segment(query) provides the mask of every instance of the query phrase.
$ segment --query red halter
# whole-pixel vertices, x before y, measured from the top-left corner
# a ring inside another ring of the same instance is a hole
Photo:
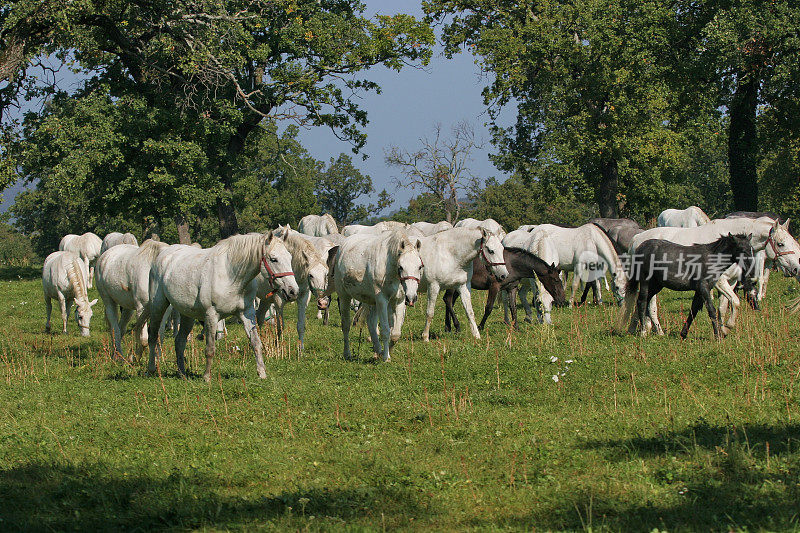
[[[489,266],[497,266],[501,265],[506,266],[506,261],[500,262],[492,262],[485,253],[484,246],[485,241],[482,237],[480,248],[480,253],[485,263]]]
[[[274,289],[276,279],[283,277],[292,276],[295,274],[292,271],[276,273],[271,269],[267,261],[265,256],[262,256],[261,261],[268,274],[268,280],[270,284]]]
[[[414,280],[418,283],[420,283],[420,279],[417,277],[409,275],[400,277],[400,282],[410,279]],[[420,257],[422,268],[424,268],[424,263]]]
[[[778,249],[773,237],[774,237],[774,228],[775,227],[771,228],[767,239],[765,245],[768,244],[770,245],[776,257],[779,257],[785,255],[790,255],[796,252],[793,250],[781,252]]]

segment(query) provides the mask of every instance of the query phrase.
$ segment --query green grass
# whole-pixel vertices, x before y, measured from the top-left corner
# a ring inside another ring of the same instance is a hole
[[[0,530],[380,529],[697,530],[800,530],[800,439],[798,318],[782,310],[794,294],[788,281],[775,274],[763,312],[743,308],[738,330],[722,342],[713,341],[708,317],[700,316],[685,342],[677,337],[690,294],[666,293],[660,307],[667,337],[642,339],[611,334],[616,308],[587,307],[554,311],[552,328],[526,324],[513,333],[502,324],[502,310],[495,310],[480,341],[464,333],[443,334],[441,308],[433,324],[438,338],[427,344],[420,341],[424,300],[411,312],[390,364],[376,364],[370,353],[367,331],[352,330],[355,362],[341,360],[341,335],[335,310],[329,328],[310,317],[305,355],[297,357],[293,317],[286,342],[276,348],[272,332],[265,328],[268,379],[260,381],[240,324],[229,325],[229,337],[219,343],[212,383],[201,380],[203,344],[193,339],[187,349],[190,380],[177,378],[171,339],[167,340],[162,378],[144,376],[145,360],[131,366],[111,360],[101,304],[97,305],[90,339],[81,339],[71,318],[68,335],[45,335],[40,281],[24,273],[0,273],[0,314],[4,326],[0,346]],[[485,293],[476,293],[475,307],[482,309]]]

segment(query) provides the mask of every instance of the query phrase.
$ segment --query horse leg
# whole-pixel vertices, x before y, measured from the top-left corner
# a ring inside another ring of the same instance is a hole
[[[516,284],[509,290],[502,292],[509,302],[513,302],[513,305],[510,306],[512,324],[514,328],[518,328],[518,317],[516,304],[517,300],[517,295],[519,291],[519,284]]]
[[[647,336],[648,331],[645,325],[645,315],[649,304],[651,300],[648,296],[648,285],[645,280],[640,283],[639,292],[637,298],[636,316],[638,317],[639,327],[639,335],[643,337]]]
[[[390,331],[388,311],[388,302],[381,294],[376,300],[376,309],[380,322],[380,329],[381,327],[380,335],[383,346],[383,361],[387,363],[390,359],[389,347],[390,345]]]
[[[592,282],[592,287],[594,303],[597,305],[602,305],[603,303],[602,298],[602,294],[600,281],[599,279]],[[605,278],[604,279],[605,282]]]
[[[69,307],[67,300],[59,291],[58,296],[63,324],[62,333],[67,334],[67,322]]]
[[[422,333],[422,338],[424,342],[429,342],[430,327],[434,316],[436,300],[437,300],[439,291],[440,290],[439,285],[434,282],[430,282],[428,287],[427,294],[426,317],[426,323]]]
[[[46,315],[46,319],[45,332],[50,334],[51,328],[51,320],[52,306],[52,302],[50,297],[45,297]]]
[[[193,318],[185,316],[179,314],[180,320],[178,328],[174,331],[176,359],[179,373],[181,376],[185,376],[185,349],[189,335],[192,330],[195,321]]]
[[[262,352],[262,344],[255,318],[255,310],[252,305],[239,314],[240,319],[248,336],[251,347],[253,351],[259,378],[266,379],[266,372]]]
[[[276,296],[275,301],[275,317],[277,337],[282,339],[282,334],[284,325],[283,314],[283,310],[285,303],[281,298]]]
[[[569,306],[571,307],[575,306],[576,298],[576,294],[579,288],[580,283],[580,279],[578,275],[573,272],[572,290],[569,302],[570,302]]]
[[[758,280],[758,300],[763,300],[766,296],[767,285],[769,280],[770,274],[770,267],[764,266],[763,270]]]
[[[215,352],[216,336],[216,325],[219,318],[213,308],[206,311],[204,327],[206,345],[205,349],[206,363],[203,378],[208,384],[211,380],[211,369]],[[183,351],[178,355],[178,347],[176,342],[176,355],[178,358],[179,371],[183,376],[185,372],[182,367],[184,363]],[[245,328],[247,332],[247,326]]]
[[[376,306],[370,306],[366,320],[370,337],[375,355],[378,356],[382,356],[383,349],[378,332],[378,312]]]
[[[406,307],[404,301],[399,298],[395,307],[394,314],[391,326],[391,333],[390,340],[392,344],[396,343],[400,338],[406,312]]]
[[[651,298],[648,308],[647,319],[648,325],[652,325],[657,335],[664,336],[664,331],[658,319],[657,312],[658,309],[657,304],[657,299],[655,295]]]
[[[484,313],[481,321],[478,327],[479,330],[483,330],[486,322],[494,307],[494,305],[498,292],[500,292],[499,285],[500,284],[492,283],[489,287],[487,299],[484,310]],[[504,305],[504,310],[509,308],[508,296],[504,291],[502,298]],[[506,319],[507,325],[509,323]]]
[[[518,290],[519,298],[523,306],[526,316],[525,321],[531,324],[533,315],[531,306],[528,300],[528,292],[532,287],[533,299],[537,299],[538,290],[536,286],[531,284],[531,280],[528,278],[521,281]],[[516,303],[516,299],[514,299],[514,303]]]
[[[583,305],[586,301],[588,296],[588,292],[593,288],[591,283],[585,283],[583,292],[579,302],[579,305]],[[595,301],[596,304],[596,294],[594,295]]]
[[[711,296],[710,290],[706,283],[704,282],[700,284],[699,289],[705,302],[708,313],[712,323],[713,332],[716,339],[720,339],[726,335],[726,332],[720,328],[719,318]]]
[[[258,307],[256,311],[256,322],[259,327],[263,326],[265,319],[266,313],[270,305],[265,297],[260,300]]]
[[[125,334],[127,327],[127,325],[133,313],[133,310],[127,309],[121,309],[115,305],[111,305],[114,309],[112,313],[117,321],[114,325],[109,317],[109,323],[115,347],[116,353],[120,358],[124,358],[121,345],[121,341]],[[133,357],[131,353],[131,357],[127,359],[129,362],[133,362]],[[108,311],[106,315],[108,318]]]
[[[460,296],[459,292],[454,290],[453,293],[451,308],[451,316],[455,330],[456,332],[460,332],[460,323],[458,319],[457,315],[454,310],[454,306],[456,301]]]
[[[137,359],[142,355],[144,348],[148,346],[148,328],[147,321],[149,317],[149,307],[142,306],[135,309],[136,317],[136,321],[133,328],[133,334],[136,340],[134,349]]]
[[[151,296],[150,303],[150,312],[148,330],[149,360],[148,363],[148,373],[155,374],[157,370],[156,361],[160,360],[161,352],[161,347],[159,343],[160,337],[160,326],[163,317],[170,305],[162,291],[159,287],[151,283],[150,292]],[[147,320],[144,314],[139,320]]]
[[[341,327],[343,335],[343,341],[344,345],[343,352],[343,356],[346,361],[351,359],[349,336],[351,326],[350,311],[351,299],[348,297],[340,294],[338,298],[338,302],[340,314]]]
[[[696,291],[694,296],[690,310],[684,325],[680,334],[681,338],[684,339],[686,338],[691,325],[694,319],[704,304],[704,300],[702,294],[698,291]]]
[[[454,291],[451,289],[447,289],[444,293],[443,297],[443,301],[445,305],[445,319],[444,332],[451,332],[451,316],[453,313],[453,297]]]
[[[471,294],[466,283],[457,288],[465,311],[469,322],[473,337],[477,339],[481,339],[480,333],[477,327],[471,300]]]
[[[732,288],[725,276],[723,275],[717,282],[715,286],[720,292],[721,296],[726,298],[730,301],[731,309],[730,315],[724,325],[722,325],[721,330],[722,334],[726,335],[730,333],[730,330],[734,328],[740,304],[740,300],[738,296]],[[712,307],[713,305],[713,301],[709,292],[709,299],[711,302]]]
[[[303,350],[304,336],[306,324],[306,313],[309,302],[310,302],[311,292],[307,286],[300,294],[297,301],[298,308],[297,323],[297,328],[299,347],[300,354]]]

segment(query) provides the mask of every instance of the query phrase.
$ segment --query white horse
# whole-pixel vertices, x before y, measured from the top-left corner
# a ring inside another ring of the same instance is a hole
[[[631,246],[631,256],[635,262],[635,251],[640,244],[649,239],[663,239],[683,245],[702,244],[712,242],[729,233],[750,235],[750,240],[754,253],[764,250],[766,258],[777,263],[785,270],[800,280],[800,246],[788,231],[788,222],[782,226],[778,221],[766,217],[758,219],[738,218],[714,220],[707,224],[692,228],[663,227],[650,229],[636,235]],[[728,334],[734,326],[740,301],[731,284],[731,280],[738,280],[742,270],[736,265],[731,265],[719,279],[715,286],[727,302],[721,301],[720,309],[725,310],[731,304],[731,314],[722,328],[723,334]],[[651,299],[645,328],[654,327],[658,334],[664,334],[657,317],[657,296]]]
[[[339,296],[339,306],[344,343],[344,359],[351,359],[349,332],[351,327],[350,312],[351,299],[356,299],[372,307],[367,320],[374,351],[381,354],[384,361],[389,361],[390,337],[389,306],[394,306],[401,289],[405,295],[405,304],[412,306],[416,300],[423,264],[419,254],[421,243],[418,239],[411,239],[400,230],[373,235],[354,235],[344,240],[340,247],[335,260],[334,272],[335,288]],[[380,322],[381,338],[378,337],[377,323]]]
[[[88,269],[85,262],[80,259],[76,254],[64,251],[58,251],[50,254],[45,260],[42,273],[42,280],[46,312],[46,324],[45,329],[49,334],[51,327],[52,299],[58,299],[60,305],[63,324],[63,333],[67,334],[67,323],[69,311],[74,300],[76,305],[75,316],[76,322],[80,328],[82,336],[87,337],[90,333],[90,322],[92,315],[92,307],[97,303],[97,299],[89,301],[86,280],[88,276]]]
[[[506,232],[502,226],[493,219],[478,220],[473,218],[466,218],[457,222],[454,227],[459,228],[459,227],[472,228],[483,228],[497,235],[500,239],[505,238]]]
[[[341,233],[345,238],[356,234],[371,234],[376,235],[385,231],[404,230],[410,225],[401,222],[393,221],[382,221],[372,226],[357,224],[351,224],[344,227]]]
[[[427,289],[426,323],[422,335],[423,341],[428,342],[430,329],[439,292],[448,289],[457,289],[469,321],[473,337],[479,339],[480,335],[474,315],[471,300],[471,282],[473,271],[473,261],[478,254],[486,264],[488,270],[500,280],[504,280],[508,275],[503,253],[504,248],[499,238],[493,233],[483,228],[454,228],[421,238],[420,256],[424,264],[420,286]],[[405,316],[405,304],[401,299],[396,306],[391,338],[394,342],[399,339]]]
[[[661,212],[658,217],[657,222],[657,227],[676,227],[689,228],[701,226],[711,221],[710,219],[702,209],[696,206],[691,206],[685,210],[671,209],[667,209]]]
[[[308,235],[318,237],[323,237],[330,234],[339,234],[338,226],[334,218],[328,213],[321,215],[307,215],[302,218],[298,226],[299,232]]]
[[[558,250],[552,237],[546,233],[531,234],[528,229],[519,229],[508,233],[502,242],[505,248],[519,248],[527,251],[538,257],[550,265],[558,266],[559,260]],[[529,290],[533,290],[533,297],[539,323],[552,324],[551,316],[552,306],[554,300],[552,296],[537,277],[532,279],[528,278],[525,282],[520,284],[519,295],[526,313],[526,321],[531,322],[533,314],[527,295]],[[504,291],[503,295],[505,319],[509,324],[509,305],[516,305],[516,302],[511,302],[508,298],[508,294]]]
[[[339,233],[333,234],[329,234],[323,237],[316,237],[303,234],[290,228],[287,234],[299,236],[311,244],[325,261],[328,268],[328,274],[327,289],[324,295],[318,295],[317,305],[318,307],[317,318],[323,320],[326,326],[328,322],[330,295],[332,294],[333,282],[332,274],[333,270],[333,264],[338,247],[345,237]],[[276,229],[276,236],[282,236],[282,226]]]
[[[299,288],[298,301],[297,329],[299,340],[299,348],[302,352],[306,320],[306,311],[312,293],[318,296],[324,293],[327,288],[328,276],[327,254],[323,257],[313,245],[297,232],[293,232],[289,226],[280,227],[275,232],[277,236],[288,234],[284,242],[291,255],[291,266]],[[257,284],[257,295],[261,300],[257,313],[257,321],[259,325],[263,324],[267,310],[274,304],[277,312],[277,327],[278,335],[282,336],[283,322],[283,309],[288,301],[277,289],[274,282],[281,274],[275,272],[272,278],[260,273],[253,282]]]
[[[148,239],[140,247],[129,244],[116,245],[102,254],[97,263],[97,289],[104,303],[106,317],[108,322],[114,348],[119,357],[124,357],[121,344],[121,339],[125,332],[128,321],[135,315],[134,335],[137,341],[135,352],[138,358],[148,343],[148,332],[147,323],[150,313],[150,295],[149,276],[152,265],[161,251],[170,245],[165,243]]]
[[[430,236],[436,233],[450,229],[454,227],[452,224],[446,221],[442,221],[434,224],[427,222],[421,221],[419,222],[414,222],[410,226],[422,232],[423,236]]]
[[[79,236],[74,234],[69,234],[63,237],[59,245],[59,250],[63,251],[67,251],[79,256],[86,263],[89,274],[88,277],[88,288],[92,288],[93,284],[94,269],[93,262],[100,255],[102,246],[102,240],[95,234],[90,231]]]
[[[600,228],[590,223],[574,228],[566,228],[550,224],[538,225],[528,233],[533,236],[545,234],[552,238],[558,254],[559,260],[556,266],[564,271],[574,271],[571,295],[569,301],[570,305],[574,305],[576,293],[580,284],[579,270],[592,267],[594,262],[599,259],[605,268],[609,270],[612,276],[611,290],[618,300],[624,297],[627,278],[624,267],[609,238]]]
[[[123,234],[119,232],[113,232],[108,234],[103,238],[100,253],[101,256],[105,251],[114,246],[122,244],[126,244],[138,246],[138,241],[132,233],[127,233]]]
[[[150,355],[148,371],[153,374],[156,370],[156,361],[160,356],[159,325],[170,303],[181,315],[181,324],[175,339],[175,349],[179,373],[185,374],[184,354],[187,338],[195,320],[205,321],[206,365],[203,377],[208,382],[211,378],[211,366],[215,350],[216,328],[220,319],[234,314],[240,318],[253,348],[259,377],[263,379],[266,375],[256,320],[254,304],[256,285],[252,282],[259,273],[274,277],[275,272],[291,272],[291,257],[282,240],[271,232],[267,235],[256,233],[232,236],[207,249],[199,249],[186,245],[172,245],[162,251],[151,268],[150,277],[150,308],[149,341]],[[299,286],[291,273],[273,281],[287,299],[296,298]]]

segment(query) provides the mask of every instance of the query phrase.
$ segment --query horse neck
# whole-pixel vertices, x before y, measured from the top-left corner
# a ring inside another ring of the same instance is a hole
[[[512,281],[516,279],[532,277],[536,274],[544,273],[547,269],[546,263],[535,255],[529,252],[520,249],[506,248],[504,256],[509,272],[509,276],[506,281]]]
[[[599,255],[603,258],[606,263],[613,267],[612,274],[616,275],[617,272],[623,271],[622,263],[613,245],[608,237],[601,231],[599,231],[600,238],[600,242],[594,241]]]
[[[228,271],[232,276],[232,281],[234,285],[246,285],[251,281],[259,274],[261,265],[263,237],[262,235],[244,235],[230,238],[242,239],[235,244],[237,250],[229,250],[228,253],[223,255],[228,263]],[[218,245],[208,250],[214,250]],[[228,243],[230,247],[234,243]]]

